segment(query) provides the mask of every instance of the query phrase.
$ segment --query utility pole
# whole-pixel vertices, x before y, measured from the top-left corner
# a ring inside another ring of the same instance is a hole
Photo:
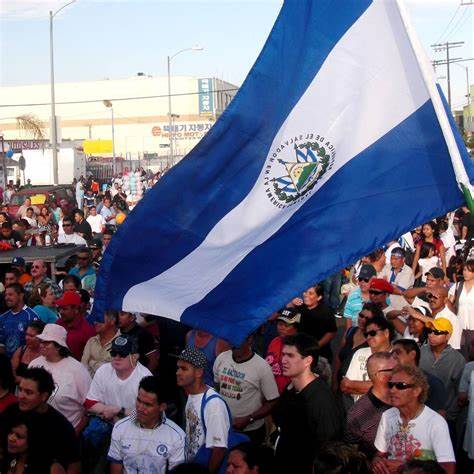
[[[463,41],[461,42],[451,42],[441,43],[430,45],[436,52],[446,51],[446,58],[445,62],[441,62],[435,61],[432,63],[435,65],[446,64],[447,68],[447,75],[448,97],[448,103],[451,110],[451,93],[450,70],[450,64],[455,61],[457,61],[461,58],[451,59],[450,56],[450,49],[461,47],[464,43]]]

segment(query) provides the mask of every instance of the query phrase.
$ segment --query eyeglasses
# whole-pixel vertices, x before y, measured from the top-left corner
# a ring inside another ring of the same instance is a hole
[[[110,354],[112,358],[117,357],[124,358],[128,357],[128,354],[124,354],[120,352],[114,351],[110,351]]]
[[[87,257],[83,257],[77,256],[77,260],[88,260],[89,257],[85,256]]]
[[[385,330],[379,329],[375,330],[373,330],[367,331],[363,333],[365,338],[371,337],[375,337],[378,332],[381,332]]]
[[[73,225],[71,224],[63,224],[63,227],[70,227]]]
[[[437,336],[442,335],[447,335],[450,333],[447,331],[442,331],[435,329],[429,328],[427,331],[428,334],[432,334],[431,333]]]
[[[370,317],[366,315],[361,312],[357,315],[362,319],[369,319]]]
[[[359,283],[360,282],[363,282],[368,283],[370,280],[370,278],[358,278]]]
[[[371,289],[369,290],[369,294],[374,295],[381,295],[385,293],[386,292]]]
[[[390,390],[391,389],[395,388],[398,390],[404,390],[415,387],[415,384],[410,384],[403,382],[391,382],[391,381],[387,384]]]
[[[438,300],[439,298],[439,297],[431,293],[427,293],[426,295],[427,299],[431,299]]]

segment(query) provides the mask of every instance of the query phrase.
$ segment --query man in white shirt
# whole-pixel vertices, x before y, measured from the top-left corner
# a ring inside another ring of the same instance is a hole
[[[129,417],[116,423],[113,429],[111,442],[108,454],[108,458],[111,463],[110,474],[116,474],[149,473],[164,474],[177,465],[184,462],[185,434],[182,429],[173,422],[167,419],[164,412],[166,406],[161,397],[161,389],[158,377],[146,376],[140,382],[135,407],[135,412]]]
[[[135,338],[121,335],[112,342],[111,350],[112,362],[103,365],[97,369],[86,398],[85,405],[89,412],[108,420],[116,420],[130,414],[134,407],[140,381],[143,377],[151,375],[150,371],[138,362],[138,344]]]
[[[422,371],[417,367],[401,365],[395,368],[388,384],[390,392],[390,402],[393,407],[384,412],[381,419],[374,444],[378,451],[378,455],[373,462],[373,472],[377,474],[384,474],[388,472],[395,472],[404,463],[412,459],[432,460],[437,461],[448,474],[455,474],[455,458],[447,423],[442,416],[424,405],[428,392],[428,384]]]
[[[67,244],[82,245],[86,246],[87,244],[86,240],[78,234],[74,232],[72,219],[66,216],[63,220],[62,226],[65,233],[60,233],[58,237],[58,244]]]
[[[115,219],[116,215],[112,208],[110,199],[106,198],[103,201],[103,205],[100,211],[100,215],[104,218],[105,222],[105,225],[116,225],[116,221]]]
[[[188,396],[185,410],[186,422],[186,460],[204,464],[200,456],[204,447],[211,451],[206,467],[213,473],[218,472],[226,453],[228,446],[228,436],[231,425],[227,404],[213,389],[204,384],[204,374],[207,363],[205,353],[193,347],[187,347],[178,355],[177,370],[177,385],[183,388]]]
[[[412,269],[405,264],[405,251],[400,247],[396,247],[391,250],[390,264],[386,266],[382,277],[402,291],[403,291],[413,286],[414,282],[414,275]],[[401,296],[392,295],[390,298],[390,305],[392,309],[399,310],[406,306],[406,300]]]
[[[278,388],[271,368],[267,362],[252,350],[253,335],[246,339],[242,345],[222,353],[216,358],[213,369],[215,382],[217,389],[229,406],[233,419],[233,425],[235,429],[242,431],[257,445],[263,443],[266,433],[264,419],[269,414],[276,403],[279,396]]]
[[[97,214],[97,210],[96,206],[92,206],[90,209],[90,213],[87,218],[87,222],[90,224],[93,234],[101,234],[103,231],[105,227],[105,221],[104,217],[100,214]]]

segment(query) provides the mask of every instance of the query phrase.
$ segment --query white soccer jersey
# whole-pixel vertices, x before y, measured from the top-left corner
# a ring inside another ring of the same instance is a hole
[[[184,461],[185,434],[181,428],[163,415],[162,423],[154,429],[147,429],[140,427],[133,414],[114,424],[108,458],[112,462],[122,464],[124,473],[129,474],[135,473],[148,474],[164,474],[170,469]]]

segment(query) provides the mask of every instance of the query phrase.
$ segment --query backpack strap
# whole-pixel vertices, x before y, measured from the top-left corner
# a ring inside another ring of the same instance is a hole
[[[463,291],[464,281],[460,281],[456,286],[454,303],[454,307],[456,312],[457,313],[459,309],[459,301],[462,291]]]
[[[205,438],[207,435],[207,430],[205,422],[205,408],[208,402],[213,399],[216,398],[220,399],[224,404],[227,410],[230,422],[230,426],[232,427],[232,419],[229,407],[225,401],[220,395],[216,393],[209,396],[208,397],[208,392],[207,390],[204,394],[202,399],[200,413],[201,411],[201,417]]]

